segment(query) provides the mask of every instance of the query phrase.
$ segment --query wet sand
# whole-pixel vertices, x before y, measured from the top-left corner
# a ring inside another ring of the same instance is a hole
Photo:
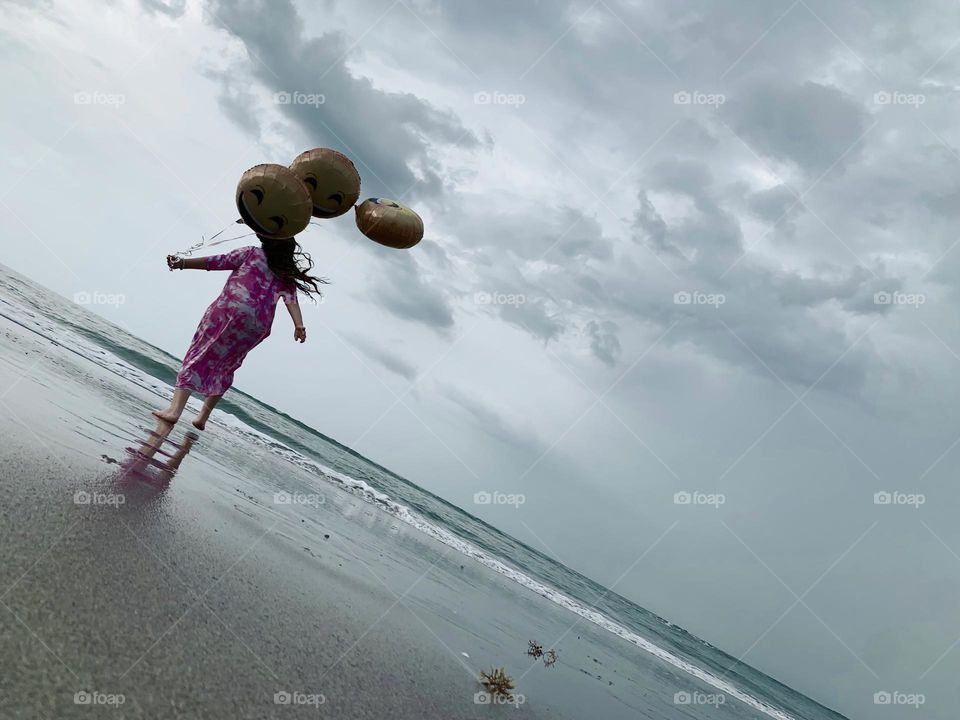
[[[710,692],[664,664],[370,506],[267,453],[254,451],[215,419],[191,447],[188,421],[173,430],[150,461],[131,466],[131,454],[156,430],[148,412],[164,399],[13,325],[4,323],[0,372],[0,718],[446,718],[625,718],[762,717],[733,702],[719,708],[678,707],[673,703],[676,690]],[[517,682],[518,703],[512,708],[475,703],[478,671],[504,665]],[[529,638],[561,649],[559,662],[551,669],[525,655]],[[274,494],[290,491],[297,502],[286,504]],[[162,470],[180,463],[176,476]]]

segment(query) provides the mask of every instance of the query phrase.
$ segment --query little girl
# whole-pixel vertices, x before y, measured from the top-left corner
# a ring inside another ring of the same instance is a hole
[[[319,285],[327,281],[307,274],[313,266],[310,256],[303,252],[294,239],[272,240],[258,236],[262,247],[249,246],[221,255],[190,259],[167,256],[169,270],[181,269],[228,270],[232,271],[219,297],[209,306],[198,327],[176,379],[175,391],[169,408],[152,412],[161,421],[176,424],[193,390],[205,396],[205,403],[192,424],[202,431],[211,413],[226,390],[232,385],[234,374],[250,351],[269,336],[278,300],[282,297],[295,327],[294,341],[305,342],[306,332],[297,298],[298,290],[308,295],[321,295]],[[301,269],[301,259],[306,267]]]

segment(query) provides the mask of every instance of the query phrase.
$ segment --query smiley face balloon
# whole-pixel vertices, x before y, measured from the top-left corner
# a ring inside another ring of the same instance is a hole
[[[359,196],[361,182],[359,174],[350,159],[335,150],[327,148],[315,148],[299,155],[289,167],[304,183],[312,195],[313,216],[324,219],[337,217],[347,212],[356,202]]]
[[[311,218],[312,202],[307,188],[294,173],[287,168],[276,164],[260,164],[246,171],[239,181],[236,192],[236,204],[244,223],[261,236],[272,239],[283,239],[290,238],[306,229]]]
[[[420,242],[424,233],[424,226],[422,220],[416,212],[396,201],[383,198],[369,198],[356,207],[356,223],[359,230],[367,237],[382,245],[398,249],[408,249]]]

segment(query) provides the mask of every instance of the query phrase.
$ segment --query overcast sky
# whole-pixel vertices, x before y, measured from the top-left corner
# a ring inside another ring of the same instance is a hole
[[[358,234],[350,213],[300,236],[331,283],[323,304],[305,307],[308,345],[294,345],[286,316],[238,374],[237,385],[825,704],[854,717],[953,718],[960,699],[960,525],[955,521],[960,341],[956,220],[960,211],[959,7],[952,1],[731,0],[461,1],[124,0],[0,1],[0,66],[4,87],[0,150],[8,169],[0,188],[0,261],[70,298],[77,292],[121,294],[126,302],[91,309],[179,357],[225,276],[166,272],[163,258],[234,220],[233,189],[242,171],[259,162],[288,163],[302,149],[328,145],[352,157],[364,179],[361,197],[389,196],[416,207],[426,222],[426,239],[410,252],[381,249]],[[877,707],[874,692],[924,693],[922,709]],[[473,504],[479,491],[524,494],[521,506]]]

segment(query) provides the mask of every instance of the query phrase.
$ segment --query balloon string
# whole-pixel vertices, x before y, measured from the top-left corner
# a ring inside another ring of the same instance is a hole
[[[257,234],[253,232],[249,232],[241,235],[217,241],[218,242],[207,243],[205,247],[211,247],[230,242],[251,236]]]
[[[231,222],[222,229],[208,239],[206,239],[202,236],[200,242],[193,245],[186,250],[175,253],[176,257],[189,257],[196,251],[204,247],[211,247],[236,240],[255,234],[253,232],[234,237],[228,238],[214,242],[211,242],[224,233],[235,222]]]
[[[232,222],[212,236],[208,240],[202,237],[200,242],[193,245],[187,249],[173,254],[177,257],[189,257],[196,251],[205,247],[212,247],[251,236],[257,234],[253,232],[246,233],[238,236],[227,238],[214,242],[213,241],[227,230],[231,225],[236,224]],[[320,226],[324,223],[313,221],[308,224]],[[236,223],[243,223],[239,219]]]

